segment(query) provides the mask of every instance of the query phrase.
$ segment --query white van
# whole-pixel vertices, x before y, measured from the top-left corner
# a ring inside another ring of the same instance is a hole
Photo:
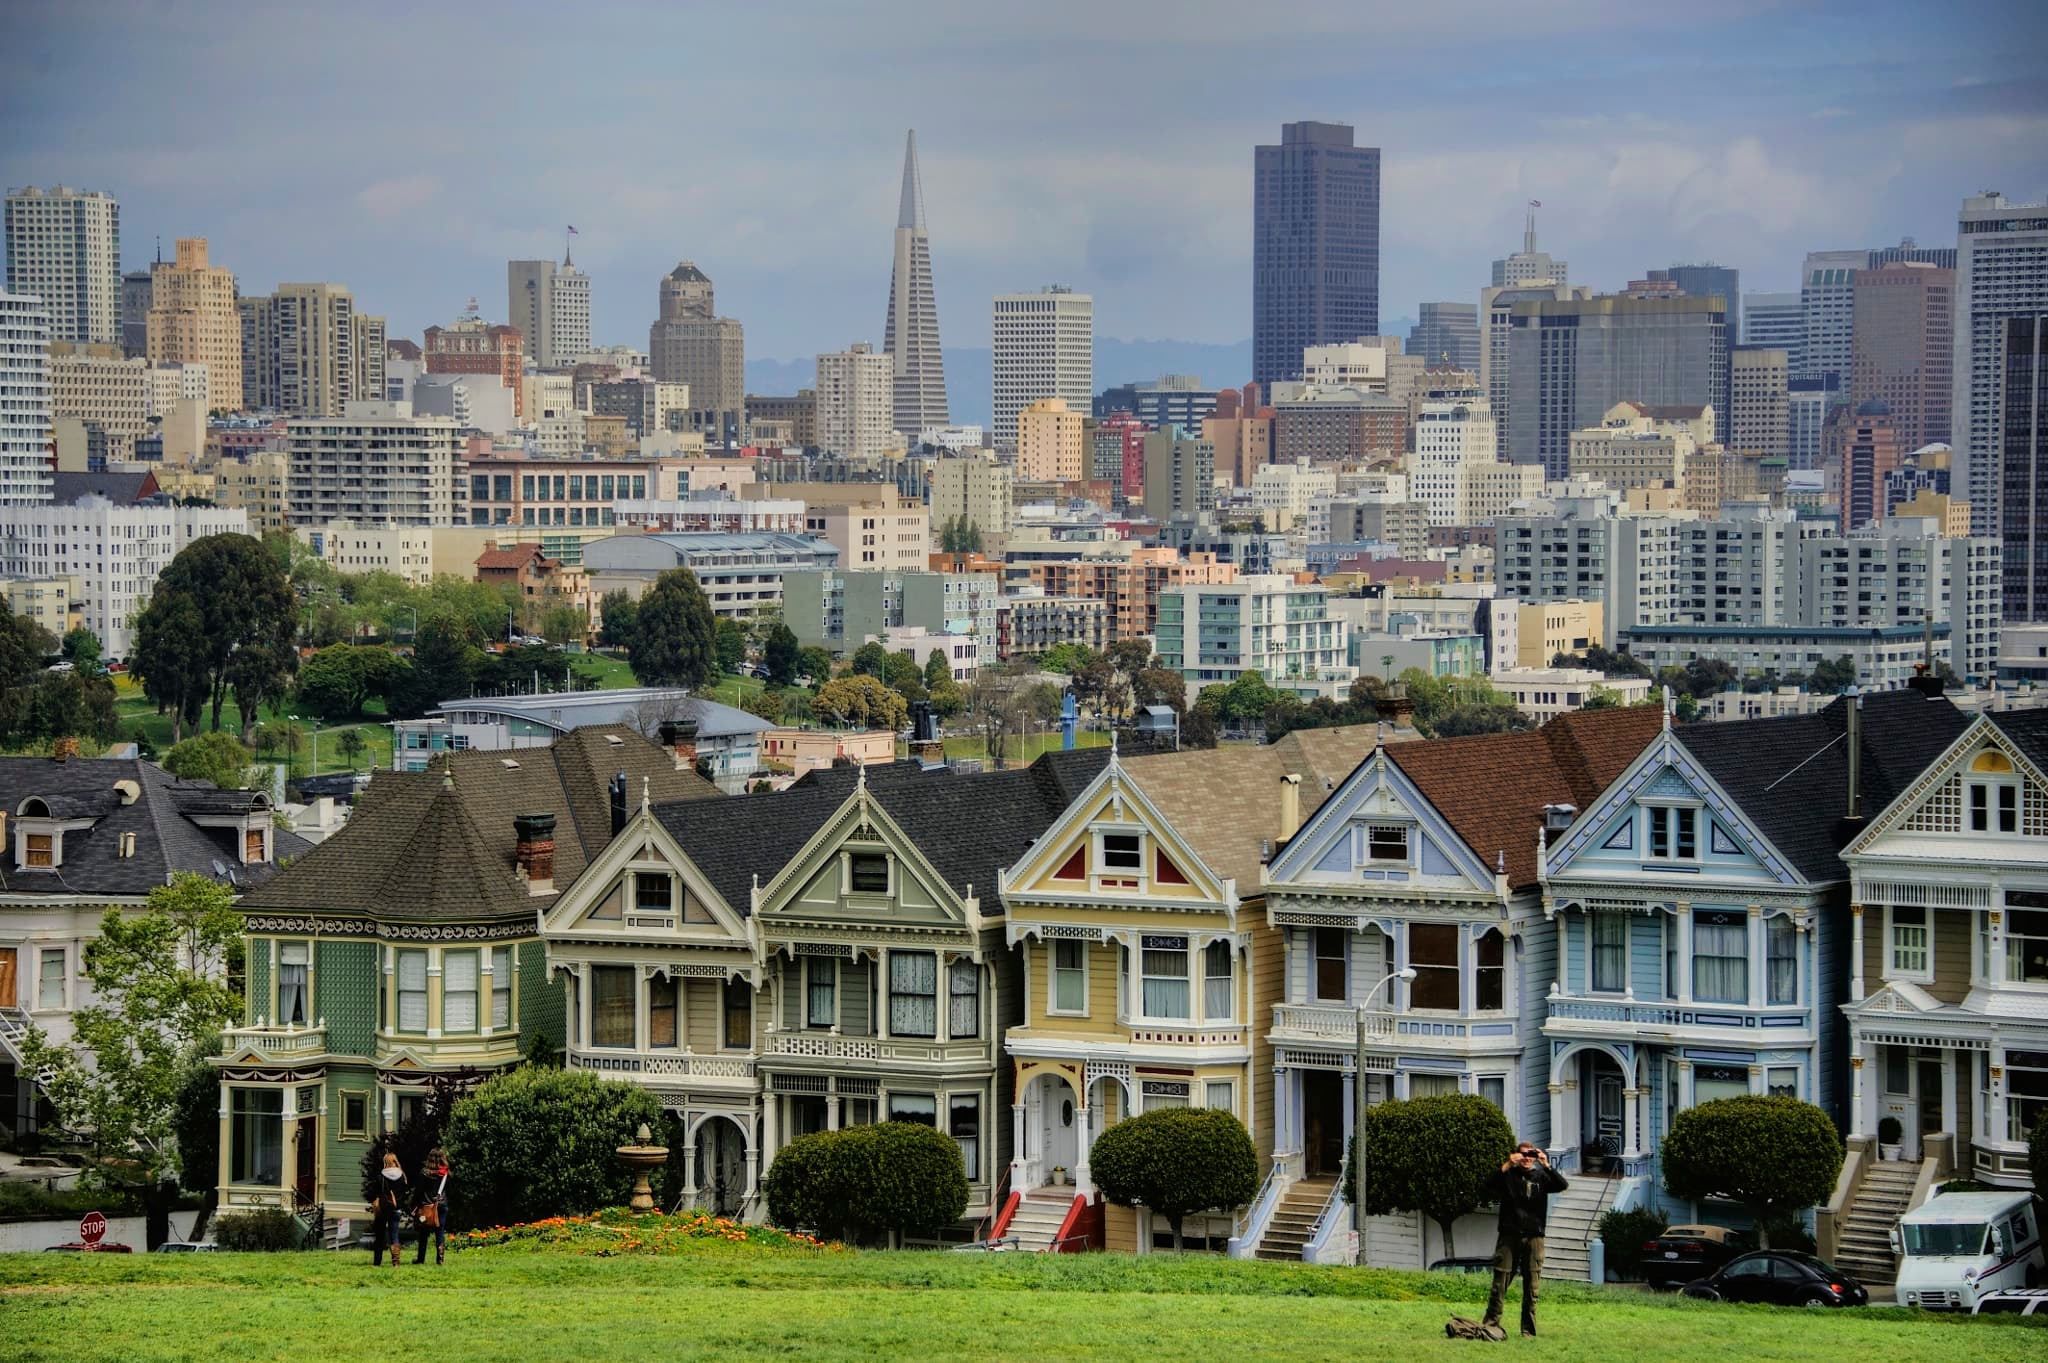
[[[2045,1255],[2033,1196],[2023,1191],[1943,1193],[1904,1215],[1891,1235],[1899,1259],[1895,1296],[1899,1304],[1934,1309],[1972,1311],[1979,1296],[1998,1289],[2034,1286],[2041,1277]]]

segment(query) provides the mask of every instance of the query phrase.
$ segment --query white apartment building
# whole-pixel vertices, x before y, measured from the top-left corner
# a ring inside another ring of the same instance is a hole
[[[1027,404],[1048,397],[1063,397],[1077,412],[1093,409],[1093,297],[1056,284],[1034,293],[996,295],[993,301],[992,409],[994,447],[1008,454],[1017,446],[1017,415]]]
[[[67,575],[78,580],[77,603],[84,625],[100,638],[107,659],[126,659],[134,647],[131,620],[150,600],[157,577],[177,553],[196,539],[223,533],[249,534],[247,515],[242,510],[168,505],[117,505],[102,497],[88,495],[69,505],[0,506],[0,576],[35,580]]]
[[[559,266],[550,259],[508,261],[508,322],[521,331],[529,358],[541,369],[570,369],[590,352],[590,278],[575,268],[567,253]]]
[[[197,404],[202,412],[209,393],[209,379],[207,366],[199,363],[152,363],[147,370],[148,392],[148,415],[168,419],[181,403]]]
[[[928,572],[932,540],[929,508],[913,499],[901,498],[890,488],[884,499],[868,503],[826,504],[809,508],[804,515],[803,532],[826,540],[839,550],[839,564],[848,571]]]
[[[288,519],[295,528],[340,520],[413,526],[445,526],[462,522],[466,497],[461,475],[465,441],[463,429],[450,417],[415,417],[409,402],[351,402],[342,416],[295,418],[287,424],[287,447],[292,461],[287,486]]]
[[[96,353],[75,349],[65,353],[52,353],[47,364],[52,419],[73,419],[99,427],[106,439],[109,459],[130,459],[135,441],[149,433],[149,418],[153,413],[151,368],[146,360],[120,358],[117,353]]]
[[[1411,427],[1415,450],[1405,458],[1412,498],[1428,506],[1432,525],[1459,526],[1475,524],[1471,502],[1471,467],[1496,463],[1497,434],[1489,400],[1479,390],[1433,394],[1416,405]]]
[[[1955,459],[1953,491],[1970,502],[1973,535],[2000,534],[2002,413],[2001,409],[2005,322],[2012,317],[2048,313],[2048,203],[2013,204],[1994,191],[1964,200],[1959,219],[1954,320],[1952,438]]]
[[[1305,347],[1303,354],[1303,382],[1310,385],[1331,386],[1351,386],[1382,394],[1388,393],[1388,351],[1380,346],[1353,342],[1348,343]]]
[[[122,340],[119,203],[108,194],[57,185],[45,190],[32,186],[7,192],[4,213],[7,291],[41,298],[50,319],[50,338],[60,341],[119,344]]]
[[[526,374],[522,380],[522,402],[527,447],[531,453],[547,458],[572,459],[582,452],[585,442],[585,414],[576,404],[574,383],[571,374]]]
[[[995,460],[991,454],[969,451],[956,456],[933,459],[928,466],[931,525],[942,530],[950,522],[963,521],[979,530],[985,537],[1008,535],[1013,523],[1013,470]]]
[[[428,586],[437,574],[473,578],[477,557],[486,550],[519,540],[519,531],[505,527],[363,525],[344,520],[294,529],[293,534],[338,573],[355,576],[377,571],[394,574],[413,586]],[[530,531],[525,534],[529,542],[535,537]]]
[[[1254,669],[1273,687],[1307,698],[1343,698],[1359,673],[1349,662],[1350,625],[1331,609],[1329,590],[1317,584],[1301,584],[1282,574],[1254,574],[1227,584],[1168,586],[1159,591],[1156,637],[1160,666],[1182,673],[1191,697],[1207,685],[1229,682]]]
[[[1603,692],[1622,705],[1634,705],[1648,698],[1653,684],[1649,678],[1608,678],[1598,670],[1546,667],[1497,669],[1488,678],[1495,690],[1507,695],[1516,708],[1538,724],[1582,708],[1598,692]]]
[[[49,317],[38,297],[0,291],[0,505],[45,504],[52,498],[53,481],[47,453],[53,422],[48,370]]]
[[[1319,499],[1326,504],[1337,494],[1337,474],[1333,467],[1314,465],[1304,459],[1288,464],[1269,464],[1255,471],[1251,490],[1252,500],[1268,530],[1279,532],[1291,530],[1298,524],[1306,525],[1311,508]]]
[[[894,443],[895,363],[893,356],[877,352],[872,345],[859,343],[842,352],[819,354],[816,361],[816,415],[818,447],[822,452],[851,459],[879,459],[885,457]]]

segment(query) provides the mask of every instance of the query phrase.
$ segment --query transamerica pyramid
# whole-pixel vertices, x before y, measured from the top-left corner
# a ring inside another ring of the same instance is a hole
[[[920,431],[949,424],[929,243],[917,159],[915,130],[907,135],[898,222],[894,240],[894,258],[883,348],[894,360],[894,427],[914,443]]]

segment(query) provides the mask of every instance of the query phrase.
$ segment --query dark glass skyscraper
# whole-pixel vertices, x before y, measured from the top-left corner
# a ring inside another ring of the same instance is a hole
[[[2048,313],[2005,319],[2003,327],[2003,404],[2001,434],[1999,530],[2003,543],[2003,615],[2006,622],[2048,622],[2048,367]]]
[[[1354,146],[1351,126],[1300,121],[1283,125],[1280,145],[1259,145],[1255,151],[1254,253],[1254,379],[1262,385],[1298,377],[1307,346],[1348,342],[1379,334],[1380,150]]]

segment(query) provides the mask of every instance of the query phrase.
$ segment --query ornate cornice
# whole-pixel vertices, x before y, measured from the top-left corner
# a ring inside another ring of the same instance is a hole
[[[298,935],[324,937],[374,938],[379,940],[437,942],[490,941],[539,937],[536,923],[522,919],[485,923],[412,923],[308,916],[250,915],[245,920],[247,933],[259,935]]]

